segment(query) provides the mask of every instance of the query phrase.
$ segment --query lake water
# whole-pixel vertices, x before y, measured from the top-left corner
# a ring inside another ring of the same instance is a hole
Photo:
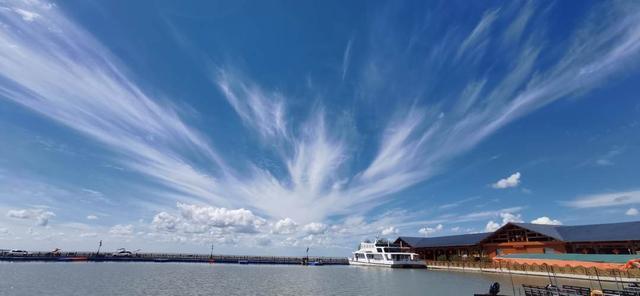
[[[420,269],[393,269],[370,267],[342,266],[301,266],[167,263],[14,263],[2,262],[0,266],[0,295],[61,295],[247,295],[451,295],[472,295],[479,292],[487,292],[490,284],[497,281],[501,284],[504,294],[513,295],[510,276],[505,275],[436,271]],[[522,283],[544,285],[549,283],[549,279],[542,277],[537,278],[514,276],[513,280],[518,288]],[[560,284],[575,284],[589,286],[588,282],[560,280]]]

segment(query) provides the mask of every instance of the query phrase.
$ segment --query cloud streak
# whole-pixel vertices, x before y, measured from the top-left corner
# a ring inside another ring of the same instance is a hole
[[[54,120],[106,145],[121,156],[121,164],[152,178],[162,185],[191,197],[223,204],[230,202],[209,190],[216,182],[214,177],[199,168],[182,153],[185,149],[194,151],[209,161],[209,166],[218,167],[224,165],[208,140],[182,120],[175,109],[146,93],[129,78],[126,70],[109,51],[87,32],[69,20],[56,6],[36,1],[27,2],[7,1],[0,10],[0,41],[3,45],[0,49],[0,96]],[[39,16],[26,19],[25,15]]]
[[[622,206],[629,205],[640,204],[640,191],[622,191],[624,192],[619,192],[596,194],[579,197],[571,201],[564,202],[564,204],[570,207],[577,208],[594,208],[607,207]]]
[[[349,146],[354,144],[345,139],[328,135],[327,130],[337,131],[338,127],[328,127],[323,114],[307,121],[304,130],[314,132],[297,135],[290,127],[272,126],[276,119],[266,123],[262,114],[280,114],[288,108],[269,103],[283,99],[261,95],[268,91],[258,91],[230,94],[224,86],[228,78],[218,78],[218,84],[233,107],[240,99],[247,105],[258,106],[258,111],[246,112],[241,108],[234,107],[247,126],[258,127],[262,134],[283,135],[275,142],[288,144],[289,149],[278,150],[288,168],[288,174],[278,176],[259,168],[249,181],[238,185],[251,195],[274,196],[263,201],[253,199],[257,204],[278,199],[277,208],[298,208],[306,216],[318,220],[332,214],[340,214],[342,208],[360,208],[366,210],[385,201],[394,194],[442,172],[447,162],[467,151],[509,123],[559,99],[584,93],[605,82],[607,77],[624,69],[626,64],[639,54],[640,12],[635,8],[625,11],[612,8],[611,15],[617,16],[596,22],[589,18],[568,43],[565,52],[555,56],[554,62],[545,67],[537,66],[545,43],[541,33],[535,32],[521,45],[515,41],[536,18],[528,14],[511,16],[496,9],[488,10],[470,34],[459,45],[458,55],[473,55],[475,60],[486,58],[483,53],[471,52],[469,48],[478,45],[489,30],[497,34],[503,34],[508,42],[500,49],[514,56],[514,62],[502,65],[508,69],[499,75],[493,73],[459,82],[465,86],[461,94],[451,93],[447,95],[459,97],[451,104],[436,101],[431,104],[411,104],[407,107],[399,109],[382,130],[376,153],[368,164],[356,170],[344,170],[350,163]],[[360,78],[366,80],[387,77],[386,85],[394,85],[394,76],[402,77],[402,62],[391,58],[388,66],[374,47],[371,51],[373,69],[386,69]],[[514,187],[520,182],[517,173],[507,179],[495,184],[496,188]],[[250,78],[236,76],[232,85],[257,85]],[[514,24],[504,29],[490,27],[499,19]],[[267,212],[279,217],[285,216],[276,209],[258,206]],[[446,38],[442,47],[457,47]],[[372,81],[363,85],[376,84]],[[296,221],[304,219],[296,216]]]
[[[342,68],[341,66],[342,72],[342,81],[344,81],[346,77],[349,67],[351,59],[351,49],[353,41],[353,37],[352,39],[349,39],[344,52],[342,62]]]
[[[256,136],[259,149],[270,151],[269,160],[278,164],[268,168],[249,155],[241,155],[237,163],[227,164],[213,141],[183,119],[178,109],[150,93],[133,80],[127,69],[92,35],[68,19],[57,7],[34,1],[27,3],[8,1],[0,11],[0,96],[72,129],[103,144],[118,155],[119,165],[149,178],[157,187],[152,198],[172,203],[179,199],[180,216],[164,212],[153,217],[155,228],[170,232],[198,225],[216,228],[234,227],[256,232],[272,219],[275,233],[304,232],[317,237],[326,233],[347,233],[346,226],[332,229],[325,220],[340,220],[353,227],[374,227],[373,231],[390,229],[391,220],[372,223],[350,220],[347,215],[360,216],[394,198],[395,194],[443,172],[449,162],[471,149],[506,125],[559,99],[583,94],[605,83],[609,77],[621,73],[637,58],[640,47],[640,9],[636,7],[606,7],[606,17],[600,17],[600,8],[567,38],[568,42],[553,54],[540,58],[546,47],[544,15],[529,4],[518,14],[499,8],[489,8],[469,30],[449,30],[423,48],[413,35],[410,42],[372,42],[363,57],[366,67],[354,70],[352,40],[346,46],[338,79],[344,80],[348,72],[363,90],[358,94],[363,100],[387,97],[399,104],[379,107],[384,109],[383,123],[377,126],[370,142],[357,141],[360,126],[341,117],[342,110],[328,110],[320,103],[310,105],[303,116],[293,116],[289,95],[263,85],[230,65],[209,69],[214,90],[223,97],[249,132]],[[592,196],[572,202],[574,207],[590,207],[612,201],[609,196]],[[457,221],[474,221],[496,217],[495,210],[456,217]],[[490,69],[479,71],[496,56],[489,56],[489,48],[508,57]],[[519,183],[519,173],[505,180],[499,188],[513,187]],[[471,71],[463,76],[459,69],[462,60]],[[372,36],[396,36],[372,29]],[[124,233],[128,226],[122,224],[115,232]],[[518,219],[502,213],[503,221]],[[498,22],[508,24],[505,28],[494,26]],[[433,72],[444,74],[433,80]],[[426,18],[427,24],[440,20]]]

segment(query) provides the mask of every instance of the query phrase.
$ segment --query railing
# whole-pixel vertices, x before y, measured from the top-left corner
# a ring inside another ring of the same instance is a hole
[[[513,271],[519,271],[529,273],[531,272],[555,274],[563,274],[582,275],[592,277],[632,278],[640,278],[640,269],[629,269],[625,270],[592,268],[581,267],[563,266],[539,264],[522,264],[507,262],[502,263],[490,262],[455,261],[434,261],[426,260],[427,266],[444,267],[448,268],[481,270],[494,271],[502,271],[506,272]]]
[[[92,261],[166,261],[189,262],[206,262],[241,263],[290,264],[300,264],[307,259],[306,257],[288,256],[261,256],[239,255],[215,255],[184,253],[133,253],[130,255],[118,256],[110,252],[98,253],[77,251],[79,252],[62,252],[58,253],[48,252],[32,252],[22,255],[13,255],[7,252],[0,254],[0,260],[31,260],[48,261],[81,259]],[[313,257],[308,257],[308,262],[321,262],[328,265],[341,265],[348,264],[347,258],[333,257],[315,256]]]
[[[588,287],[583,287],[567,285],[563,285],[562,287],[548,286],[544,286],[522,285],[525,296],[584,296],[595,295],[618,296],[640,296],[640,292],[635,288],[622,286],[622,290],[618,289],[602,289],[603,294],[591,294],[591,289]]]

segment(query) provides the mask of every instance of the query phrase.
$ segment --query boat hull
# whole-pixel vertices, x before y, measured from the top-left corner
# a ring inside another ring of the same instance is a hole
[[[377,262],[373,262],[357,261],[349,260],[349,264],[351,265],[360,266],[373,266],[377,267],[400,268],[426,268],[426,265],[422,262],[395,262],[391,263]]]

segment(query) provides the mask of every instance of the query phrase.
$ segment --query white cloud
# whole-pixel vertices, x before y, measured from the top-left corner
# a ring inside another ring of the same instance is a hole
[[[471,48],[478,48],[478,43],[484,40],[488,39],[488,35],[492,24],[498,16],[500,9],[495,9],[485,12],[485,13],[479,22],[470,34],[462,43],[457,53],[457,57],[461,56],[467,51]]]
[[[459,207],[464,204],[467,204],[471,202],[471,201],[475,201],[479,199],[481,197],[477,196],[472,197],[461,200],[441,205],[437,208],[440,210],[446,210]]]
[[[422,93],[434,86],[427,81],[412,84],[420,86],[400,93],[405,71],[399,65],[411,65],[413,77],[446,67],[447,56],[429,52],[438,62],[433,64],[427,57],[416,67],[410,44],[376,41],[368,54],[367,68],[348,73],[365,73],[358,86],[365,101],[369,94],[392,94],[390,100],[399,101],[409,96],[413,103],[405,110],[389,110],[393,115],[381,126],[382,133],[371,135],[378,142],[370,162],[363,158],[355,124],[344,121],[319,107],[309,111],[314,115],[299,122],[287,122],[301,116],[288,116],[286,94],[269,90],[229,69],[217,69],[214,82],[246,126],[255,131],[266,144],[259,149],[273,149],[275,166],[262,165],[252,156],[238,155],[231,168],[218,153],[211,141],[181,118],[181,110],[144,90],[128,75],[129,71],[105,46],[54,7],[46,10],[38,0],[15,4],[16,8],[32,13],[19,15],[15,10],[0,10],[1,21],[0,40],[13,46],[0,46],[0,74],[6,82],[0,88],[0,96],[96,140],[119,155],[116,164],[162,185],[153,193],[151,203],[160,203],[161,198],[208,204],[216,207],[184,206],[182,215],[156,215],[158,229],[203,232],[219,229],[255,232],[265,221],[242,207],[253,209],[268,218],[281,219],[288,217],[302,224],[347,214],[361,215],[387,201],[396,193],[442,172],[450,160],[469,150],[507,124],[559,99],[586,93],[621,72],[637,59],[640,42],[639,10],[605,6],[606,12],[594,8],[594,14],[605,16],[585,21],[559,50],[560,56],[545,55],[545,67],[537,67],[539,54],[548,44],[543,31],[544,24],[532,23],[537,18],[526,14],[510,20],[505,10],[491,9],[486,12],[470,34],[457,38],[455,30],[436,35],[450,36],[434,49],[455,53],[464,61],[474,61],[491,31],[508,34],[514,48],[497,48],[497,53],[508,52],[518,62],[495,66],[507,74],[484,71],[479,75],[454,82],[455,90],[443,90],[448,104],[420,105]],[[455,217],[460,220],[489,219],[496,216],[491,210]],[[373,231],[394,223],[364,222],[355,226]],[[383,48],[386,43],[407,49],[395,56],[392,48]],[[536,32],[519,38],[528,25]],[[509,28],[505,33],[493,24],[497,21]],[[342,233],[353,232],[347,226],[335,227]],[[504,183],[505,188],[514,183],[511,175]],[[632,195],[623,204],[637,203]],[[351,138],[346,131],[351,129],[357,134]]]
[[[7,213],[7,217],[19,219],[31,220],[35,220],[35,224],[38,226],[47,226],[50,218],[54,217],[56,215],[52,212],[41,209],[23,209],[21,210],[9,210]]]
[[[542,216],[531,221],[531,223],[535,224],[554,225],[562,225],[562,222],[558,220],[552,219],[546,216]]]
[[[151,235],[163,241],[180,242],[190,241],[191,242],[197,242],[235,244],[242,240],[248,243],[245,238],[252,236],[265,234],[269,232],[267,225],[266,219],[254,215],[251,211],[244,209],[231,209],[200,205],[194,205],[179,203],[176,205],[180,214],[174,214],[167,212],[161,212],[155,215],[150,223],[150,227],[153,231]],[[252,238],[251,243],[256,242]],[[284,225],[280,230],[284,230]]]
[[[499,224],[498,223],[493,221],[494,220],[489,221],[485,227],[485,231],[490,232],[492,232],[503,226],[508,223],[519,223],[523,222],[523,221],[520,214],[516,214],[509,212],[503,212],[499,213],[499,215],[501,219],[502,217],[502,222],[503,223]]]
[[[97,220],[99,217],[95,215],[91,214],[89,215],[88,216],[87,214],[86,219],[91,220]]]
[[[324,234],[327,230],[328,226],[325,224],[316,222],[312,222],[303,226],[302,229],[305,233],[312,235]]]
[[[128,70],[110,51],[86,31],[71,21],[56,7],[35,0],[26,2],[11,2],[15,8],[30,12],[30,16],[23,13],[29,20],[35,14],[39,15],[38,20],[32,22],[16,21],[17,14],[0,9],[0,17],[6,26],[0,28],[0,40],[13,46],[0,46],[0,71],[6,82],[0,88],[0,96],[53,120],[105,145],[119,154],[118,164],[149,177],[171,189],[157,193],[155,197],[173,196],[177,192],[188,198],[198,198],[221,204],[232,202],[216,194],[214,190],[216,182],[203,167],[223,169],[224,165],[206,138],[186,124],[178,114],[180,110],[151,97],[128,77]],[[184,155],[185,150],[192,151],[202,159],[200,168]]]
[[[514,223],[522,223],[523,221],[520,214],[516,214],[508,212],[504,212],[499,214],[502,219],[502,225],[513,222]]]
[[[321,149],[327,156],[319,158],[322,170],[317,171],[320,180],[333,182],[304,182],[307,169],[295,171],[290,168],[306,168],[306,166],[288,166],[290,172],[281,178],[262,168],[242,185],[245,199],[256,201],[260,209],[276,217],[291,217],[300,222],[319,220],[331,215],[344,214],[341,209],[356,208],[366,211],[388,199],[392,194],[423,181],[440,172],[449,160],[470,149],[507,124],[558,99],[584,93],[606,80],[605,72],[613,74],[623,69],[624,61],[634,60],[640,46],[634,34],[640,32],[636,27],[638,15],[636,11],[621,16],[630,22],[623,28],[609,24],[594,26],[588,21],[580,31],[596,36],[598,47],[585,46],[586,39],[579,36],[569,41],[568,51],[556,56],[554,62],[543,70],[536,68],[539,56],[546,43],[535,35],[511,54],[520,62],[506,65],[507,70],[497,78],[493,76],[482,76],[469,80],[461,97],[448,108],[407,103],[410,107],[403,110],[396,110],[385,125],[372,161],[364,169],[348,172],[349,151],[358,151],[357,147],[350,149],[349,142],[338,137],[332,141],[319,141],[324,144],[316,147],[339,147],[340,153],[326,153],[335,151]],[[258,95],[240,90],[230,93],[221,87],[240,117],[261,134],[280,135],[275,137],[277,155],[283,155],[283,163],[292,164],[290,152],[309,151],[304,138],[299,138],[288,125],[273,125],[279,121],[272,118],[266,125],[263,114],[280,114],[276,110],[287,110],[270,107],[277,99],[248,78],[236,75],[223,78],[217,77],[217,84],[224,86],[220,81],[241,80],[227,84],[259,89]],[[397,85],[396,77],[403,77],[402,56],[388,55],[387,49],[373,49],[363,87],[363,92],[371,91],[373,97],[379,93],[374,90],[385,92],[384,85]],[[482,42],[481,36],[491,29],[491,24],[501,16],[496,9],[486,12],[476,29],[466,38],[469,48]],[[327,129],[326,122],[311,124],[318,132],[314,138],[331,139],[324,134]],[[495,186],[505,188],[519,184],[519,178],[518,173]],[[578,74],[587,66],[594,66],[593,62],[607,64],[601,71]],[[250,105],[257,97],[262,110],[255,112],[237,105]],[[292,216],[283,209],[298,208],[299,216]],[[460,53],[474,55],[465,44]],[[519,21],[524,26],[530,23],[528,15]],[[609,43],[613,35],[619,36],[619,42]],[[410,94],[426,92],[421,89],[411,89]],[[521,34],[521,29],[514,29],[513,35]],[[328,127],[332,132],[343,129]],[[261,204],[277,199],[277,203]]]
[[[272,232],[276,234],[291,234],[293,233],[297,230],[298,224],[290,218],[286,218],[278,221],[274,224]]]
[[[40,15],[34,12],[18,8],[15,8],[14,10],[24,21],[31,22],[40,17]]]
[[[624,213],[628,216],[636,216],[640,213],[638,209],[634,208],[630,208]]]
[[[485,231],[488,232],[493,232],[500,228],[501,226],[501,225],[493,221],[489,221],[485,227]]]
[[[166,212],[161,212],[156,214],[153,219],[151,223],[153,228],[160,231],[175,232],[178,228],[180,223],[179,218]]]
[[[81,233],[79,236],[82,238],[97,237],[98,235],[97,233],[93,232],[84,232],[86,233]]]
[[[390,226],[381,230],[381,235],[383,236],[394,235],[398,233],[399,232],[398,229],[392,226]]]
[[[236,232],[256,232],[258,227],[265,224],[265,220],[264,219],[254,215],[251,211],[244,209],[238,209],[232,210],[225,208],[220,208],[208,206],[188,205],[189,204],[178,203],[177,206],[180,210],[182,218],[189,223],[197,226],[201,226],[219,228],[229,228]]]
[[[623,191],[621,192],[608,193],[600,194],[596,194],[584,196],[575,199],[571,201],[565,202],[566,205],[571,207],[578,208],[594,208],[605,207],[622,206],[636,204],[640,204],[640,191]]]
[[[342,80],[344,81],[346,77],[348,70],[350,62],[351,56],[351,49],[353,41],[351,38],[348,42],[343,55],[342,68]]]
[[[525,7],[521,8],[520,12],[516,18],[508,27],[505,32],[504,37],[505,42],[519,42],[521,36],[523,32],[535,11],[535,6],[536,2],[532,1],[530,2],[526,2]]]
[[[521,175],[518,171],[508,177],[503,179],[498,180],[496,183],[492,184],[492,187],[496,189],[503,189],[507,188],[516,187],[521,183],[520,179]]]
[[[601,166],[611,166],[615,164],[613,160],[617,156],[623,152],[624,148],[622,147],[615,147],[610,150],[604,155],[595,160],[595,164]]]
[[[430,236],[434,234],[443,230],[443,225],[441,224],[439,224],[435,227],[424,227],[420,229],[419,230],[418,232],[423,235],[426,236]]]
[[[256,240],[256,244],[263,247],[268,246],[272,244],[272,240],[270,238],[266,237],[257,237]]]
[[[245,124],[258,131],[261,136],[268,139],[274,139],[287,136],[287,130],[285,118],[285,111],[284,98],[279,93],[267,93],[258,86],[243,79],[236,74],[223,69],[218,69],[215,81],[229,103],[241,118]]]
[[[123,237],[132,236],[134,232],[134,226],[130,224],[126,225],[120,224],[110,227],[109,234],[116,236],[121,236]]]

